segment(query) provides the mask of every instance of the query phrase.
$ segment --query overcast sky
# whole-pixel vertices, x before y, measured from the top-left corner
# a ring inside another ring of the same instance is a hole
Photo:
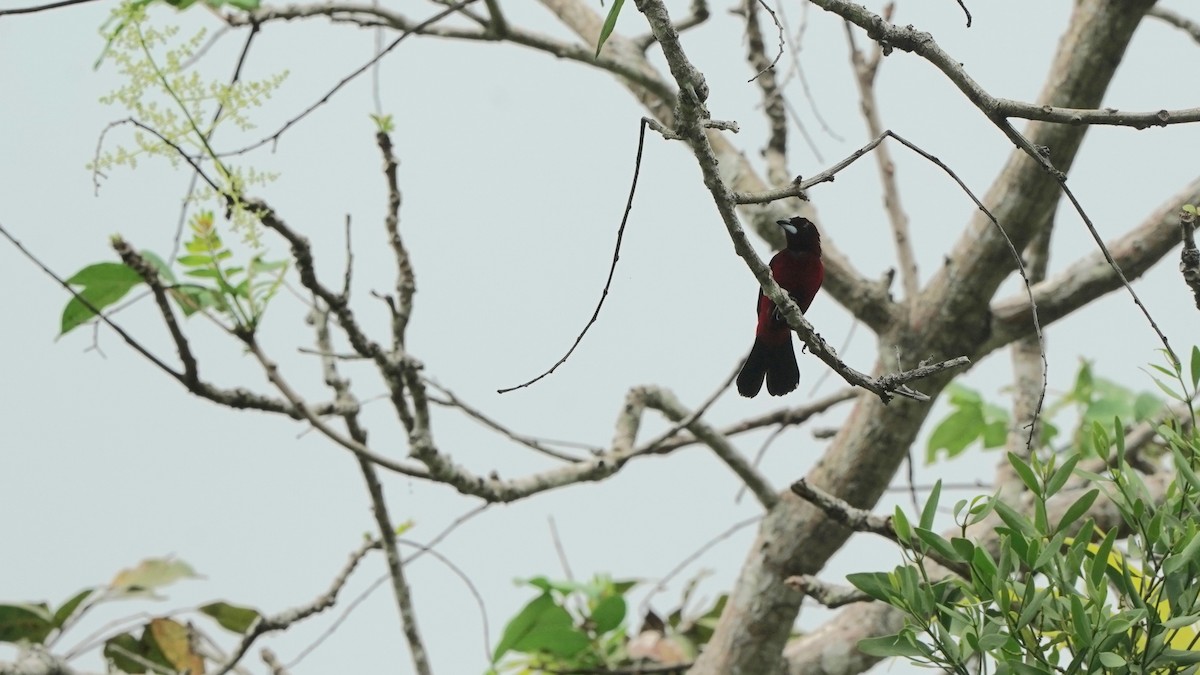
[[[751,342],[754,280],[735,255],[688,150],[648,136],[638,194],[606,309],[571,361],[536,386],[499,397],[494,390],[526,380],[556,361],[590,315],[606,274],[628,187],[642,108],[606,73],[512,45],[460,43],[414,37],[381,62],[382,104],[395,120],[403,205],[399,217],[419,283],[408,346],[432,377],[478,408],[520,432],[605,446],[628,388],[649,382],[669,387],[690,407],[698,405],[729,375]],[[105,330],[82,329],[55,341],[66,295],[10,245],[0,242],[0,346],[0,514],[0,601],[60,601],[147,557],[174,554],[206,577],[170,587],[168,602],[99,609],[66,643],[135,610],[158,613],[220,599],[274,612],[310,601],[325,590],[349,554],[374,527],[358,468],[348,453],[289,420],[229,411],[192,397]],[[93,71],[108,3],[0,20],[0,223],[61,276],[114,256],[106,242],[117,232],[138,247],[168,254],[189,175],[158,158],[109,172],[96,194],[87,165],[107,124],[127,114],[97,101],[123,82],[111,63]],[[506,620],[534,595],[513,578],[563,575],[547,521],[553,515],[572,574],[646,579],[641,592],[714,535],[760,511],[752,499],[735,500],[738,481],[710,452],[697,448],[631,463],[614,478],[488,509],[459,528],[437,548],[480,588],[494,646]],[[368,294],[393,284],[381,221],[387,201],[373,132],[371,82],[363,77],[244,165],[281,174],[259,193],[316,246],[319,271],[335,279],[344,264],[343,221],[353,220],[356,310],[370,331],[386,331],[385,308]],[[896,20],[929,31],[991,94],[1028,101],[1035,97],[1072,2],[968,3],[975,19],[969,30],[955,2],[901,2]],[[1124,232],[1195,176],[1196,127],[1142,130],[1102,128],[1091,131],[1072,173],[1071,183],[1105,237]],[[944,160],[980,195],[1009,154],[1009,142],[932,67],[911,54],[895,53],[881,66],[879,93],[883,123]],[[279,93],[252,116],[259,129],[217,137],[217,146],[229,149],[279,127],[374,53],[373,33],[318,20],[266,25],[250,53],[246,78],[291,72]],[[813,97],[811,104],[794,78],[787,91],[821,154],[816,157],[792,130],[792,173],[811,176],[866,142],[841,22],[813,8],[800,53]],[[1156,340],[1127,296],[1117,293],[1048,330],[1051,394],[1069,387],[1081,357],[1097,359],[1099,373],[1138,389],[1154,389],[1142,368],[1158,360]],[[445,567],[427,556],[409,570],[417,611],[437,673],[480,673],[486,666],[483,618],[466,586]],[[1130,110],[1195,107],[1198,46],[1181,32],[1151,19],[1140,28],[1104,104]],[[736,19],[718,2],[709,23],[684,36],[684,47],[708,77],[712,115],[742,124],[735,141],[756,161],[766,133]],[[895,264],[873,164],[865,159],[811,193],[829,237],[871,278]],[[893,151],[923,278],[935,270],[975,207],[940,171],[896,146]],[[390,592],[383,586],[294,673],[410,671]],[[514,477],[549,466],[545,459],[504,441],[460,415],[446,412],[433,421],[439,446],[472,469]],[[447,487],[387,476],[392,517],[416,522],[408,537],[424,542],[480,503]],[[312,400],[324,397],[317,360],[295,349],[312,344],[302,305],[284,292],[267,312],[262,341]],[[1177,350],[1191,348],[1197,318],[1171,255],[1135,286]],[[732,584],[754,533],[751,526],[718,544],[651,601],[660,614],[675,608],[683,581],[707,569],[701,594],[707,603]],[[268,390],[257,364],[205,321],[187,322],[206,379]],[[846,407],[778,438],[762,466],[777,488],[804,474],[826,445],[811,430],[836,427]],[[337,609],[263,643],[289,662],[325,628],[347,602],[385,572],[375,555],[354,576]],[[856,536],[820,576],[829,580],[898,564],[898,551]],[[917,483],[990,477],[998,455],[973,452],[959,461],[915,468]],[[1079,218],[1062,210],[1055,233],[1051,273],[1094,249]],[[119,313],[120,323],[169,361],[174,352],[150,302]],[[402,435],[384,403],[371,403],[365,416],[375,448],[397,458],[406,453]],[[1009,379],[1007,351],[974,367],[964,381],[1002,404]],[[707,416],[717,426],[780,407],[781,401],[725,394]],[[838,347],[851,329],[850,316],[821,294],[807,314],[820,333]],[[801,356],[802,386],[784,401],[793,406],[841,386],[815,358]],[[201,6],[182,14],[156,5],[152,21],[182,26],[181,37],[221,25]],[[227,78],[244,38],[231,32],[198,66],[209,78]],[[507,2],[511,22],[570,38],[534,3]],[[877,346],[862,327],[842,355],[852,365],[868,371]],[[384,390],[369,368],[346,368],[364,400]],[[630,2],[616,30],[639,35],[647,29]],[[827,614],[806,602],[799,626],[813,628]],[[133,145],[130,130],[117,128],[104,145]],[[267,236],[267,258],[286,256],[287,246]],[[783,7],[793,29],[803,20],[799,2]],[[416,18],[434,14],[433,7],[399,2]],[[766,431],[737,441],[751,455]],[[650,414],[640,438],[666,427]]]

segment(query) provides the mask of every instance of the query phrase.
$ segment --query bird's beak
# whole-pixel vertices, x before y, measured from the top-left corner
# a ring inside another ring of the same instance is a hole
[[[780,226],[789,234],[794,235],[798,233],[798,229],[790,221],[784,220],[779,220],[775,223]]]

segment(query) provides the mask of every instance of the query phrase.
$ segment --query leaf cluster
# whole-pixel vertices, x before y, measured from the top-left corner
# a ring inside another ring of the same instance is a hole
[[[131,599],[162,599],[159,590],[178,581],[199,577],[188,563],[172,558],[145,559],[134,567],[120,571],[109,584],[83,589],[55,608],[44,602],[0,604],[0,643],[53,646],[88,612],[104,604]],[[104,637],[103,653],[111,672],[124,673],[171,672],[205,673],[206,658],[195,649],[196,631],[193,625],[169,616],[154,616],[136,628]],[[200,606],[196,611],[212,620],[223,629],[241,635],[250,631],[262,615],[255,609],[219,601]]]
[[[848,580],[865,593],[904,612],[907,626],[896,635],[861,641],[860,650],[879,656],[896,656],[957,673],[1067,674],[1096,672],[1161,674],[1190,672],[1200,661],[1200,539],[1200,442],[1189,423],[1169,420],[1157,429],[1177,472],[1164,497],[1155,495],[1128,461],[1125,444],[1126,428],[1117,414],[1103,423],[1095,419],[1075,436],[1079,444],[1062,453],[1036,453],[1028,460],[1011,453],[1007,459],[1032,499],[1029,510],[1018,510],[997,495],[961,501],[953,509],[959,535],[947,539],[932,530],[941,488],[934,488],[915,526],[898,507],[893,524],[907,562],[891,572],[852,575]],[[1072,401],[1097,409],[1096,417],[1106,410],[1149,414],[1149,399],[1098,381],[1085,366],[1076,382]],[[1153,366],[1185,392],[1200,385],[1200,350],[1193,349],[1189,374],[1171,357],[1167,368]],[[1086,515],[1099,498],[1110,500],[1120,514],[1120,526],[1105,530]],[[998,546],[980,546],[967,537],[967,528],[995,515]],[[1080,468],[1080,460],[1108,448],[1114,449],[1106,474],[1095,474]],[[965,577],[930,573],[930,557],[967,571]],[[1156,377],[1163,391],[1182,401],[1190,398]],[[1058,516],[1050,503],[1069,504]]]
[[[266,261],[261,254],[253,255],[245,265],[230,265],[226,263],[235,255],[223,242],[215,227],[213,212],[201,212],[192,217],[189,225],[193,237],[184,245],[185,253],[175,261],[187,281],[183,281],[163,259],[149,250],[139,254],[154,268],[168,293],[185,317],[201,312],[222,316],[229,323],[223,324],[229,331],[250,334],[256,330],[269,303],[281,286],[289,266],[286,260]],[[87,266],[66,280],[69,285],[79,287],[64,309],[61,322],[60,336],[93,319],[96,311],[101,311],[123,299],[130,291],[145,281],[136,271],[123,263],[101,262]]]
[[[554,581],[541,576],[519,582],[537,590],[538,594],[509,621],[493,653],[491,672],[516,671],[521,673],[586,671],[591,672],[624,671],[648,665],[664,666],[679,665],[681,670],[695,658],[701,646],[709,640],[726,600],[724,595],[699,616],[690,616],[686,608],[696,587],[697,578],[687,585],[680,606],[663,618],[651,611],[645,615],[640,633],[631,636],[626,622],[628,610],[627,593],[639,583],[635,581],[614,581],[605,576],[598,576],[587,582]]]
[[[1077,421],[1071,434],[1069,449],[1084,456],[1105,456],[1112,447],[1094,447],[1092,432],[1095,423],[1106,425],[1116,416],[1128,422],[1140,423],[1151,419],[1163,409],[1163,398],[1149,392],[1136,392],[1114,381],[1096,376],[1092,362],[1083,359],[1077,372],[1072,388],[1047,406],[1039,423],[1040,433],[1034,448],[1041,449],[1051,448],[1060,433],[1059,427],[1052,420],[1067,412],[1075,414]],[[943,458],[951,460],[977,444],[986,450],[1004,446],[1012,421],[1008,410],[985,400],[979,392],[957,383],[947,386],[947,399],[953,410],[933,430],[926,445],[926,462],[933,463]],[[1172,386],[1163,391],[1173,392]]]

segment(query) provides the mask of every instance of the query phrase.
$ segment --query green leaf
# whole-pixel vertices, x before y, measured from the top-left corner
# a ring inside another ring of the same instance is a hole
[[[1009,528],[1026,536],[1037,536],[1037,533],[1028,519],[1000,500],[996,499],[993,502],[996,513]]]
[[[625,599],[620,595],[611,595],[602,599],[591,612],[591,618],[594,624],[595,631],[600,634],[606,633],[617,628],[624,619],[627,609]]]
[[[1187,402],[1184,398],[1171,387],[1167,385],[1157,378],[1152,376],[1152,379],[1155,383],[1168,397],[1181,402]]]
[[[951,544],[935,532],[924,528],[916,528],[915,531],[919,539],[931,548],[950,561],[957,562],[965,562]]]
[[[1136,398],[1133,405],[1133,412],[1135,421],[1142,422],[1149,420],[1161,410],[1164,405],[1164,401],[1160,398],[1148,392],[1141,392]]]
[[[1195,390],[1200,383],[1200,346],[1193,346],[1190,357],[1190,371],[1193,390]]]
[[[56,628],[62,627],[67,620],[73,615],[83,601],[92,594],[96,590],[91,588],[81,591],[73,596],[60,606],[55,612],[53,619],[53,623]]]
[[[624,0],[614,0],[602,27],[599,37],[596,50],[595,57],[598,58],[604,44],[613,32],[615,25],[624,2]]]
[[[922,512],[918,527],[926,529],[932,529],[937,512],[938,503],[940,498],[941,486],[942,485],[940,478],[934,485],[930,492],[929,496]]]
[[[123,298],[131,289],[143,281],[136,271],[122,263],[104,262],[87,266],[68,279],[66,283],[72,286],[82,286],[77,292],[79,297],[73,297],[68,302],[63,312],[59,337],[88,321],[96,315],[93,309],[102,310]]]
[[[123,633],[106,640],[103,654],[113,665],[118,671],[128,673],[144,673],[148,670],[131,656],[141,656],[145,648],[134,636],[128,633]]]
[[[218,291],[196,284],[181,284],[170,289],[170,293],[180,307],[185,316],[190,316],[199,311],[212,308],[222,309],[226,306]]]
[[[1163,629],[1172,630],[1190,626],[1200,620],[1200,614],[1190,614],[1166,620],[1162,624]]]
[[[1200,490],[1200,476],[1197,475],[1189,460],[1185,458],[1176,443],[1171,443],[1171,450],[1173,455],[1174,465],[1177,471],[1184,479],[1191,490]]]
[[[1031,589],[1032,593],[1027,592],[1024,605],[1015,626],[1018,631],[1028,625],[1033,620],[1040,610],[1045,601],[1049,598],[1050,594],[1048,589],[1037,590],[1033,583],[1029,583],[1026,589]]]
[[[974,559],[976,548],[974,544],[968,539],[953,537],[950,541],[951,545],[962,560],[970,562]]]
[[[924,657],[929,655],[929,649],[917,642],[910,634],[898,634],[889,636],[862,639],[857,644],[859,650],[866,654],[881,657],[893,657],[916,658]]]
[[[0,642],[10,642],[27,641],[33,643],[42,643],[55,626],[53,617],[44,603],[37,604],[0,604]]]
[[[1085,610],[1081,598],[1073,593],[1070,598],[1072,624],[1074,629],[1073,638],[1078,641],[1081,646],[1086,647],[1092,643],[1093,635],[1093,629],[1090,618]]]
[[[1194,536],[1179,554],[1170,556],[1163,562],[1163,571],[1170,575],[1192,564],[1200,563],[1200,536]]]
[[[179,256],[176,261],[181,265],[187,267],[206,267],[212,265],[214,261],[212,256],[207,253],[197,253],[195,254]]]
[[[1010,463],[1027,488],[1035,495],[1040,496],[1042,495],[1041,487],[1031,467],[1020,457],[1014,453],[1008,452],[1008,458]]]
[[[867,572],[863,573],[853,573],[846,576],[847,582],[873,598],[882,602],[889,603],[896,593],[891,576],[882,572]]]
[[[907,543],[911,540],[912,530],[907,517],[901,507],[898,504],[895,508],[892,520],[892,527],[901,543]]]
[[[262,615],[256,610],[251,608],[238,606],[223,602],[216,602],[199,607],[200,611],[216,620],[219,625],[227,630],[239,634],[246,634],[254,623]]]
[[[154,267],[161,278],[169,284],[174,284],[176,279],[174,274],[170,267],[160,256],[149,250],[142,250],[140,253],[142,257]]]
[[[1078,463],[1080,458],[1077,454],[1069,458],[1059,467],[1055,471],[1051,477],[1047,480],[1046,487],[1046,496],[1048,497],[1058,492],[1064,486],[1071,476],[1074,469]]]
[[[1098,586],[1102,583],[1105,574],[1108,568],[1108,560],[1111,553],[1115,542],[1117,529],[1112,527],[1106,534],[1104,538],[1098,547],[1095,556],[1091,562],[1091,566],[1088,575],[1088,579],[1093,586]]]
[[[990,588],[994,582],[998,571],[996,563],[991,557],[986,548],[982,546],[977,546],[974,550],[972,557],[971,563],[974,574],[985,584]]]
[[[1099,489],[1091,489],[1080,497],[1067,508],[1057,526],[1054,532],[1061,532],[1076,522],[1079,518],[1085,514],[1095,501],[1099,493]],[[1088,533],[1084,533],[1080,536],[1087,536]]]
[[[927,464],[936,461],[939,450],[945,450],[948,459],[960,454],[983,433],[984,421],[980,406],[977,404],[969,407],[961,407],[946,417],[932,432],[927,443],[926,454]]]
[[[1200,664],[1200,651],[1182,650],[1168,648],[1162,651],[1161,659],[1167,664],[1178,666],[1188,666]]]
[[[1098,657],[1103,666],[1110,668],[1119,668],[1126,665],[1126,660],[1114,652],[1108,651],[1099,653]]]
[[[584,649],[589,642],[588,637],[576,630],[567,611],[556,603],[547,590],[525,606],[520,613],[509,622],[493,654],[493,666],[508,650],[526,653],[548,652],[558,656],[569,657]],[[542,582],[550,583],[540,576],[528,583]]]
[[[1003,446],[1007,440],[1008,429],[1009,425],[1006,421],[997,420],[986,424],[982,432],[982,440],[984,449],[989,449]]]

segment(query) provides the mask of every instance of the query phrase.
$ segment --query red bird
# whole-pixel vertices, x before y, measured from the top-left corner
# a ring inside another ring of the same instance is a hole
[[[768,392],[774,396],[781,396],[794,390],[798,385],[800,377],[792,342],[792,332],[776,305],[760,288],[757,303],[757,323],[754,344],[737,378],[738,392],[745,397],[757,396],[765,378]],[[823,281],[824,275],[819,231],[811,221],[801,216],[776,222],[785,230],[786,247],[775,255],[769,263],[773,278],[794,300],[803,312],[808,309]]]

